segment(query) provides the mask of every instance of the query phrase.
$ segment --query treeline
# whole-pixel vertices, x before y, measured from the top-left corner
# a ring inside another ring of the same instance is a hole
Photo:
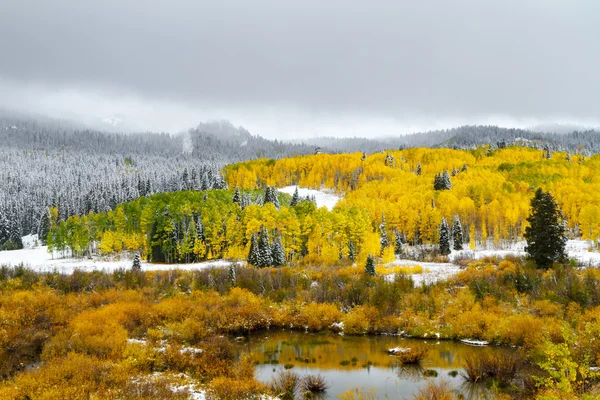
[[[70,217],[64,221],[58,221],[56,208],[51,209],[52,216],[48,238],[48,249],[64,256],[118,253],[124,251],[139,252],[151,262],[195,262],[222,258],[249,259],[254,266],[268,266],[302,262],[307,263],[332,264],[340,260],[365,260],[369,254],[380,254],[380,239],[378,231],[372,227],[366,213],[357,209],[350,209],[329,211],[325,208],[318,209],[312,200],[278,193],[271,187],[264,191],[246,191],[242,193],[235,190],[187,191],[153,195],[119,205],[112,211]]]
[[[325,147],[338,152],[365,152],[370,153],[395,149],[426,147],[435,148],[471,149],[487,144],[499,145],[519,143],[528,147],[540,149],[547,147],[554,151],[560,151],[581,152],[587,155],[600,153],[600,133],[594,130],[574,131],[563,134],[540,132],[514,128],[504,128],[496,126],[480,126],[463,126],[450,129],[438,130],[417,133],[395,137],[375,138],[344,138],[322,137],[303,139],[304,142],[315,146]]]

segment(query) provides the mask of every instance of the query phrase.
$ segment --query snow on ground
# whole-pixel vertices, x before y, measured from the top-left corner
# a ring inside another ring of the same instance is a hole
[[[315,197],[316,203],[318,208],[322,207],[326,207],[330,210],[334,208],[334,207],[341,198],[341,197],[328,190],[317,190],[305,188],[298,187],[299,196],[304,197],[308,196]],[[280,192],[289,194],[293,195],[297,187],[298,186],[288,186],[283,188],[277,189]]]
[[[441,263],[423,262],[411,260],[405,260],[399,259],[385,265],[390,267],[397,266],[420,266],[423,268],[423,272],[419,274],[410,274],[409,276],[413,279],[415,286],[419,286],[423,283],[431,284],[439,281],[447,279],[456,274],[461,270],[460,267],[451,263]]]
[[[519,256],[526,256],[525,248],[526,244],[524,240],[512,244],[505,249],[476,249],[475,251],[468,249],[457,251],[452,251],[451,255],[449,256],[450,260],[456,260],[462,258],[466,258],[479,259],[492,256],[501,257],[505,257],[510,255]],[[589,266],[600,266],[600,253],[588,250],[592,247],[592,242],[583,240],[569,240],[566,245],[566,251],[569,258],[573,258],[582,264]]]
[[[133,258],[124,258],[112,260],[96,258],[89,259],[85,258],[81,259],[73,258],[60,258],[56,253],[53,259],[52,254],[48,253],[46,246],[36,247],[38,248],[7,251],[0,251],[0,265],[15,266],[21,264],[40,272],[51,272],[56,270],[57,272],[70,274],[76,269],[83,271],[90,271],[97,270],[109,272],[119,269],[130,269],[133,262]],[[201,263],[179,264],[155,264],[142,261],[142,270],[150,271],[163,270],[172,270],[176,269],[185,270],[198,270],[210,267],[225,267],[229,266],[231,262],[226,260],[216,260]]]
[[[22,239],[23,248],[26,249],[32,249],[38,247],[40,244],[39,239],[37,234],[33,235],[28,235],[24,236],[20,239]]]
[[[420,286],[424,282],[428,284],[447,279],[458,273],[462,269],[454,263],[434,263],[400,259],[384,265],[392,267],[395,266],[422,266],[423,272],[419,274],[410,274],[416,286]],[[483,249],[454,251],[450,254],[449,259],[456,262],[461,259],[467,258],[472,259],[480,259],[493,256],[502,258],[510,255],[519,256],[526,256],[525,248],[526,243],[524,241],[514,243],[503,249]],[[596,252],[590,252],[591,244],[589,241],[579,240],[569,240],[566,246],[566,250],[569,258],[573,258],[585,266],[591,266],[600,267],[600,253]],[[393,275],[388,275],[388,279],[393,280]]]

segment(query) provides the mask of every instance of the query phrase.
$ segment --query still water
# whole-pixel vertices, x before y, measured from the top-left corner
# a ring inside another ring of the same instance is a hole
[[[486,389],[478,385],[466,384],[460,375],[465,358],[483,351],[506,352],[511,350],[503,348],[487,348],[475,347],[452,341],[427,341],[388,336],[361,336],[355,337],[330,334],[316,334],[296,332],[278,331],[251,335],[237,345],[238,355],[250,355],[256,364],[257,379],[266,383],[286,367],[302,376],[309,374],[320,374],[325,377],[330,387],[324,398],[335,399],[342,393],[351,388],[360,387],[367,389],[374,389],[378,399],[409,399],[429,382],[445,380],[453,388],[467,399],[478,399]],[[388,355],[387,350],[396,347],[408,347],[417,343],[426,345],[431,349],[420,366],[399,366],[394,356]]]

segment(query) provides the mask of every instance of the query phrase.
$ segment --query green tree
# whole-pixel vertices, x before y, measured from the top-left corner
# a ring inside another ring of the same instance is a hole
[[[452,229],[453,245],[454,250],[462,250],[464,241],[463,230],[458,214],[454,217]]]
[[[535,262],[538,268],[549,268],[555,262],[563,260],[566,258],[565,248],[567,239],[565,232],[565,227],[563,221],[563,216],[558,205],[551,194],[538,188],[531,202],[531,209],[530,214],[527,220],[530,226],[527,227],[524,236],[527,242],[526,251]]]
[[[132,267],[132,271],[141,271],[141,264],[140,257],[138,253],[136,253],[133,260]]]
[[[448,255],[451,253],[450,242],[450,229],[444,217],[440,226],[439,237],[439,250],[442,255]]]
[[[376,274],[375,268],[374,259],[372,255],[368,255],[365,267],[365,273],[369,276],[375,276]]]

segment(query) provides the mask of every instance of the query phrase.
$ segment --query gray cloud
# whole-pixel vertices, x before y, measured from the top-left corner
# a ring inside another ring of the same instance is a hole
[[[263,131],[286,129],[300,135],[356,128],[354,133],[368,133],[373,130],[408,131],[419,128],[442,127],[456,123],[503,122],[515,125],[541,121],[589,121],[596,124],[600,119],[600,91],[598,39],[600,35],[600,3],[594,0],[412,1],[221,0],[217,1],[179,0],[89,0],[21,0],[4,3],[0,15],[0,90],[0,102],[16,106],[32,106],[79,113],[120,112],[154,116],[153,126],[170,128],[204,118],[230,118],[239,123]]]

